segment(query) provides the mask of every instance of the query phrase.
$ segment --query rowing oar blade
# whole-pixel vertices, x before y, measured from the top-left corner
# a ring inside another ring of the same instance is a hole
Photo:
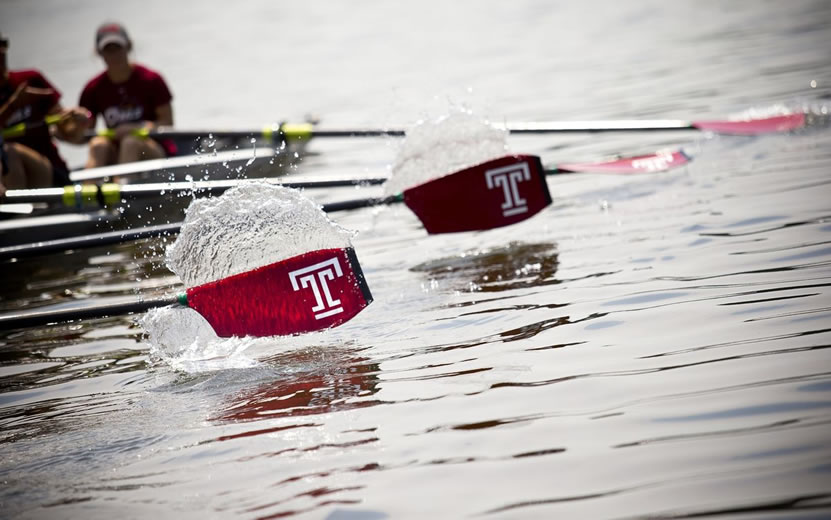
[[[201,314],[211,325],[218,336],[268,336],[289,335],[317,331],[339,325],[351,319],[373,300],[353,248],[316,250],[249,271],[187,289],[187,305]]]
[[[691,125],[700,130],[723,134],[738,135],[757,135],[766,133],[785,132],[795,130],[804,127],[806,122],[806,118],[804,113],[797,113],[787,115],[775,116],[767,118],[741,121],[701,121],[693,122]]]
[[[522,155],[513,155],[499,158],[467,168],[408,189],[403,192],[404,202],[420,219],[428,233],[441,233],[485,230],[517,223],[534,215],[552,202],[540,158],[536,156]]]
[[[615,173],[624,174],[657,172],[664,171],[687,164],[691,159],[681,150],[670,152],[658,152],[654,154],[623,158],[601,162],[571,163],[559,164],[553,173]]]

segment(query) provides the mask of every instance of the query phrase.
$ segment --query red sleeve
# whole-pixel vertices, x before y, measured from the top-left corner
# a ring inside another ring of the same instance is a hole
[[[81,94],[79,102],[79,106],[85,108],[91,112],[93,119],[95,119],[99,113],[99,111],[95,102],[95,96],[94,92],[93,81],[89,81],[85,86]]]
[[[54,94],[49,98],[50,102],[49,108],[50,108],[59,102],[61,97],[60,91],[49,82],[42,73],[33,69],[24,72],[22,79],[24,81],[31,87],[37,88],[52,89]]]
[[[61,98],[61,92],[48,81],[45,77],[41,75],[41,79],[47,87],[53,90],[52,105],[58,104]]]
[[[153,97],[155,108],[171,103],[172,95],[169,89],[161,75],[157,73],[154,78],[153,85]]]

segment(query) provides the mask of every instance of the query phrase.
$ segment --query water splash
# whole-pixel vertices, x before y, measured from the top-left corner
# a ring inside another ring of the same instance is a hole
[[[349,247],[353,233],[330,221],[320,207],[296,190],[265,183],[250,183],[229,190],[219,197],[193,200],[186,212],[186,217],[177,240],[166,249],[166,265],[189,287],[203,284],[319,249]],[[193,372],[253,366],[258,362],[242,353],[256,342],[273,342],[274,338],[219,338],[204,318],[195,311],[187,308],[165,307],[148,312],[140,321],[151,347],[151,355],[178,370]]]
[[[494,126],[466,110],[459,110],[431,121],[421,121],[407,131],[407,135],[400,147],[390,178],[384,185],[385,195],[394,195],[408,188],[485,161],[505,155],[507,151],[507,132]]]
[[[353,233],[333,223],[322,211],[319,206],[295,190],[265,183],[251,183],[230,189],[221,197],[194,200],[189,207],[178,240],[167,249],[166,264],[170,270],[179,276],[188,287],[202,284],[286,259],[311,250],[348,247]]]
[[[147,333],[147,339],[151,346],[150,353],[151,359],[161,361],[176,370],[192,373],[238,368],[245,368],[258,365],[257,361],[244,354],[245,350],[259,339],[250,337],[240,338],[219,338],[204,318],[193,310],[185,308],[166,307],[151,310],[138,321]]]
[[[831,126],[831,111],[828,104],[824,102],[812,99],[803,99],[799,100],[792,100],[751,107],[732,115],[731,119],[739,120],[760,119],[782,115],[787,115],[799,113],[805,113],[805,128],[826,128]]]

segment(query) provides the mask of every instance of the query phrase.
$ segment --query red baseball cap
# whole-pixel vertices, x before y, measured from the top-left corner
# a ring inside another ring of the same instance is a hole
[[[106,23],[99,27],[96,34],[96,46],[99,51],[103,50],[106,45],[111,44],[115,44],[127,48],[130,44],[130,40],[124,27],[117,23]]]

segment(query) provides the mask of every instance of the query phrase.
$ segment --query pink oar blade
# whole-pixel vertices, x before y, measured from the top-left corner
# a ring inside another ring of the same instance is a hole
[[[516,155],[503,157],[473,166],[403,191],[404,201],[422,222],[428,233],[442,233],[485,230],[517,223],[534,215],[552,202],[539,156]]]
[[[756,135],[768,133],[785,132],[795,130],[805,126],[805,113],[796,113],[787,115],[775,116],[767,118],[747,120],[745,121],[703,121],[693,122],[691,125],[700,130],[709,131],[722,134],[741,135]]]
[[[279,336],[317,331],[342,324],[356,315],[373,300],[353,248],[317,250],[216,281],[187,289],[187,305],[201,314],[211,325],[218,336]]]
[[[643,173],[664,171],[687,164],[690,159],[683,151],[675,151],[671,152],[659,152],[654,154],[599,162],[577,163],[567,163],[558,165],[556,171],[563,172],[609,173],[624,174]]]

